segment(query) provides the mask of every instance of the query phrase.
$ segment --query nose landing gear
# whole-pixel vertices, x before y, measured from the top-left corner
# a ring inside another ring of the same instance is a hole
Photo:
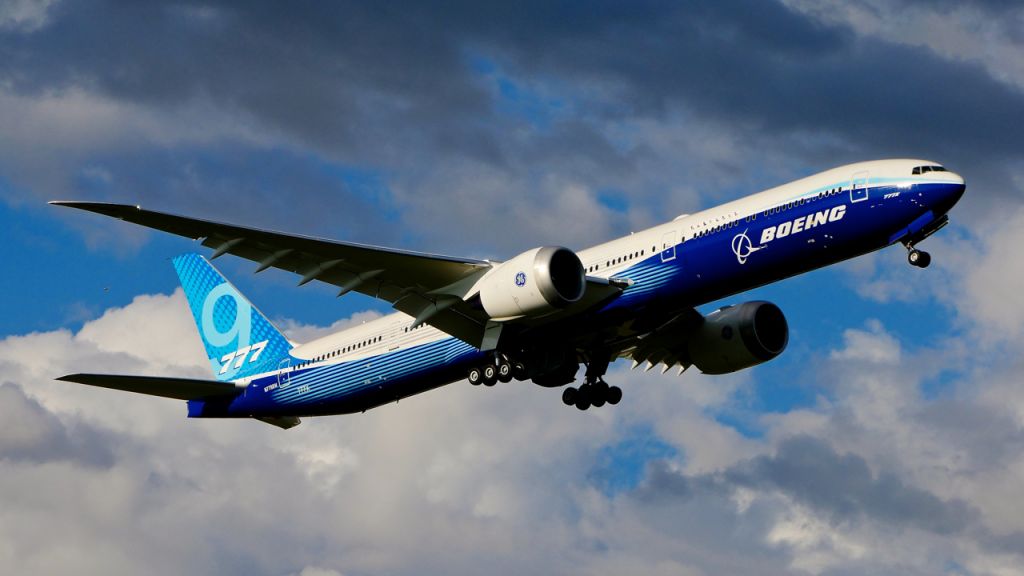
[[[949,221],[948,215],[944,215],[936,219],[914,234],[908,236],[900,241],[908,251],[908,262],[913,266],[921,268],[927,268],[931,262],[931,257],[929,253],[916,249],[916,245],[932,235],[947,225]]]

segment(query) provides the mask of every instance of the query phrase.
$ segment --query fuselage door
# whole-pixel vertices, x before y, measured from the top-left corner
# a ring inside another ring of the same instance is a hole
[[[869,171],[862,171],[854,174],[851,179],[851,203],[867,200],[869,195],[868,183],[869,179]]]
[[[290,382],[290,358],[285,358],[279,363],[278,374],[278,382],[279,388],[286,388]]]
[[[671,231],[663,234],[663,248],[661,254],[661,262],[668,262],[676,259],[676,245],[678,241],[678,231]]]

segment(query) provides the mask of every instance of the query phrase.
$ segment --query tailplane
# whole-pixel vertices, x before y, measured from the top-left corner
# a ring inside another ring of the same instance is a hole
[[[197,254],[185,254],[172,259],[216,379],[220,381],[236,380],[275,370],[281,360],[287,358],[293,346],[282,333],[203,257]]]

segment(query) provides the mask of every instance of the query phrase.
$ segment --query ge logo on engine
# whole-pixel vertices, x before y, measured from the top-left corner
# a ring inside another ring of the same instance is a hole
[[[526,275],[524,272],[521,271],[516,274],[515,278],[515,282],[516,286],[521,287],[525,286],[527,280]]]

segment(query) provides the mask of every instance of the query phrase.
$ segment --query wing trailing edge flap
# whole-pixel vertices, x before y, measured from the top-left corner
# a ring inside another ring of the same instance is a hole
[[[192,400],[236,396],[244,390],[231,382],[223,382],[211,380],[127,375],[89,374],[80,373],[63,376],[57,380],[137,393],[181,400]]]
[[[702,315],[693,308],[674,317],[640,339],[632,349],[626,351],[625,356],[632,359],[634,369],[642,363],[646,362],[645,372],[663,363],[662,374],[678,364],[680,374],[691,366],[687,349],[687,340],[695,328],[700,326],[704,319]]]

